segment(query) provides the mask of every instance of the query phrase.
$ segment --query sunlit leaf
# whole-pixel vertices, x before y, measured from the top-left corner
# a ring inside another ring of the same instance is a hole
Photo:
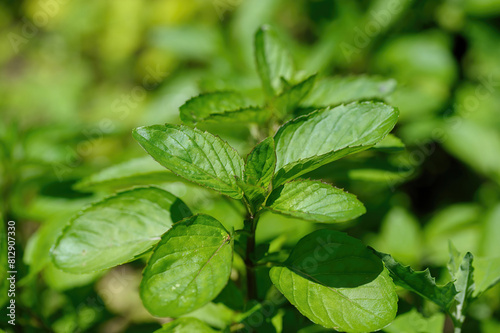
[[[141,298],[146,309],[155,316],[168,317],[177,317],[193,311],[213,300],[222,290],[227,283],[230,274],[232,262],[232,245],[231,238],[220,222],[207,215],[197,215],[177,223],[167,232],[163,235],[161,240],[155,249],[144,271],[140,290]]]
[[[273,96],[280,93],[282,84],[281,79],[282,78],[288,81],[292,79],[294,71],[293,59],[273,28],[267,25],[261,27],[257,32],[255,36],[255,56],[257,67],[257,71],[260,77],[265,93],[269,96]]]
[[[60,236],[52,252],[54,262],[58,268],[70,273],[87,273],[105,269],[131,261],[152,248],[160,240],[160,236],[171,227],[172,223],[191,215],[189,208],[179,199],[168,192],[154,187],[138,188],[120,193],[98,202],[87,208],[75,216],[66,227]]]
[[[297,180],[285,184],[273,190],[270,195],[265,205],[273,211],[282,214],[313,221],[325,223],[344,222],[355,218],[365,213],[366,210],[361,202],[357,200],[356,196],[334,187],[328,184],[317,181],[303,180]]]
[[[444,328],[445,319],[445,315],[441,313],[436,313],[429,317],[425,317],[421,314],[415,309],[413,309],[408,312],[397,316],[395,320],[388,327],[384,328],[384,331],[390,333],[442,333]]]
[[[133,133],[134,137],[149,154],[162,165],[180,176],[233,198],[238,199],[242,198],[242,192],[235,179],[243,179],[244,161],[231,146],[217,136],[187,126],[166,124],[136,128]]]
[[[287,123],[280,128],[275,136],[277,158],[276,173],[273,183],[275,187],[287,181],[347,155],[368,149],[384,138],[393,129],[398,117],[398,111],[384,103],[362,102],[339,106],[313,112],[308,115],[299,117]]]

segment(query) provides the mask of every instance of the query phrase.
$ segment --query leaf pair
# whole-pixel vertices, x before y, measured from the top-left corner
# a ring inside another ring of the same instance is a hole
[[[275,30],[268,26],[264,26],[255,34],[255,56],[257,71],[261,79],[263,92],[266,97],[266,103],[261,103],[250,99],[235,91],[218,91],[200,94],[186,102],[180,109],[180,117],[184,124],[193,125],[202,122],[238,123],[242,124],[249,123],[263,124],[268,121],[273,115],[280,119],[295,109],[308,94],[311,90],[315,81],[315,74],[297,83],[291,83],[296,76],[292,57],[279,38]]]
[[[217,191],[235,199],[242,199],[243,192],[254,193],[249,197],[254,198],[259,195],[264,196],[270,183],[280,193],[298,186],[304,188],[305,182],[301,185],[290,185],[278,190],[281,185],[321,166],[353,153],[368,149],[384,138],[395,125],[398,115],[397,110],[383,103],[362,102],[319,110],[291,121],[282,126],[273,138],[268,138],[254,148],[247,158],[246,166],[241,156],[225,142],[212,134],[181,125],[156,125],[134,129],[134,137],[158,162],[175,173],[189,180]],[[326,186],[315,183],[314,187],[323,189],[334,195],[341,195],[338,190],[326,190]],[[271,200],[274,204],[276,200],[276,191]],[[280,212],[279,199],[275,209]]]
[[[88,273],[113,267],[133,260],[155,247],[152,255],[146,267],[141,285],[141,297],[146,308],[154,315],[176,317],[192,311],[213,300],[225,286],[229,278],[232,264],[232,244],[231,237],[220,222],[207,215],[193,215],[188,207],[181,201],[170,193],[154,187],[135,189],[123,192],[103,200],[85,209],[73,219],[60,236],[52,252],[55,264],[66,272],[77,273]]]

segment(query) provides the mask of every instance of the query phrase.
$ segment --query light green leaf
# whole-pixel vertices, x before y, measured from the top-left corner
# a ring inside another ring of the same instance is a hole
[[[287,50],[274,29],[267,25],[261,27],[257,32],[255,36],[255,56],[258,73],[262,82],[264,91],[269,98],[280,93],[282,84],[282,78],[287,81],[291,80],[294,74],[294,67],[293,60],[288,50]]]
[[[276,266],[271,269],[270,276],[273,283],[300,312],[314,322],[328,328],[333,328],[339,331],[354,332],[363,332],[379,330],[387,325],[394,319],[397,309],[397,298],[394,285],[379,259],[358,240],[343,233],[330,230],[318,230],[300,240],[283,266]]]
[[[85,209],[74,217],[66,227],[60,236],[52,252],[54,262],[58,268],[70,273],[88,273],[116,266],[133,260],[153,247],[159,240],[161,235],[171,227],[172,223],[191,215],[189,208],[179,199],[170,193],[158,188],[150,187],[148,188],[138,188],[120,193],[100,201]]]
[[[500,184],[500,154],[497,153],[500,151],[500,135],[497,129],[491,126],[483,126],[465,118],[461,117],[449,118],[445,127],[447,136],[443,143],[444,147],[452,154],[470,166],[475,170],[491,178]]]
[[[222,293],[212,302],[208,303],[200,308],[184,316],[186,317],[195,318],[200,320],[205,323],[215,328],[219,329],[223,329],[229,326],[235,322],[236,312],[232,310],[224,304],[217,300]],[[241,293],[241,291],[236,287],[237,291]]]
[[[384,328],[384,331],[390,333],[442,333],[444,328],[445,315],[441,313],[436,313],[429,317],[425,317],[421,314],[415,309],[413,309],[408,312],[398,316],[396,318],[388,327]]]
[[[279,95],[272,101],[272,105],[273,109],[278,116],[281,117],[285,116],[285,115],[294,111],[302,100],[308,95],[314,85],[316,75],[312,75],[298,84],[288,87]]]
[[[325,183],[319,181],[301,180],[296,180],[285,184],[273,190],[270,195],[266,203],[267,207],[275,212],[307,220],[325,223],[344,222],[355,218],[365,213],[366,210],[362,203],[353,194],[347,193],[342,190]]]
[[[416,293],[440,306],[443,310],[447,310],[458,293],[452,281],[444,286],[437,286],[435,282],[435,278],[431,277],[429,270],[421,271],[415,271],[409,266],[404,266],[393,259],[390,255],[378,252],[375,252],[383,261],[389,271],[394,283],[408,290]]]
[[[199,122],[207,121],[211,120],[216,121],[251,121],[260,122],[266,115],[265,111],[255,106],[255,103],[238,92],[228,91],[222,91],[218,92],[206,93],[188,100],[185,104],[180,107],[180,119],[186,124],[195,124]]]
[[[405,149],[405,146],[401,139],[392,134],[388,134],[385,138],[376,144],[372,149],[373,149],[386,152],[395,152],[400,151]]]
[[[141,298],[146,309],[155,316],[168,317],[177,317],[196,310],[214,299],[222,290],[227,283],[230,274],[232,262],[232,244],[230,236],[219,221],[207,215],[197,215],[177,223],[166,233],[162,237],[144,271],[140,290]]]
[[[259,143],[249,154],[246,161],[244,174],[246,183],[262,187],[267,189],[270,183],[274,173],[276,161],[276,156],[273,137],[268,137],[268,138]]]
[[[183,333],[187,332],[198,333],[214,333],[219,331],[214,330],[206,324],[200,320],[195,318],[185,317],[184,318],[180,318],[173,321],[162,326],[162,328],[158,330],[154,331],[154,333]]]
[[[324,78],[318,81],[314,88],[305,100],[301,104],[302,106],[319,108],[329,106],[333,106],[362,100],[383,99],[389,96],[396,89],[396,81],[392,79],[386,79],[378,77],[362,76],[342,77]]]
[[[185,126],[167,124],[136,128],[133,133],[134,137],[149,154],[161,164],[176,174],[189,180],[217,191],[234,199],[242,199],[242,192],[235,179],[243,179],[243,160],[231,146],[221,139],[209,133]]]
[[[86,274],[77,274],[67,273],[55,267],[53,263],[49,263],[43,270],[43,277],[45,282],[50,288],[54,290],[61,291],[67,290],[91,284],[93,282],[106,273],[108,271],[103,271],[90,273]]]
[[[375,242],[374,247],[381,251],[390,253],[397,260],[406,264],[419,264],[422,253],[422,234],[419,223],[413,215],[405,209],[401,207],[393,207],[384,218]]]
[[[461,326],[465,319],[466,311],[468,305],[474,291],[474,282],[473,275],[474,269],[472,265],[473,257],[469,251],[464,257],[459,267],[452,275],[455,280],[454,284],[457,292],[458,292],[455,296],[455,300],[452,305],[451,310],[451,314],[456,326],[458,321],[458,326]],[[452,253],[450,257],[453,262],[458,258],[454,257],[459,253]]]
[[[500,257],[491,257],[487,258],[474,258],[474,272],[475,288],[473,296],[476,298],[479,297],[486,291],[495,285],[500,282]]]
[[[276,187],[291,179],[348,155],[368,149],[384,138],[393,129],[398,117],[398,111],[388,105],[378,102],[362,102],[339,106],[313,112],[308,115],[299,117],[283,125],[275,135],[275,140],[277,157],[276,174],[272,184]]]
[[[480,245],[480,254],[487,257],[500,255],[500,242],[498,241],[500,238],[500,202],[490,210],[486,215],[480,214],[485,217],[484,226],[482,232],[482,237]]]
[[[160,165],[150,157],[146,156],[121,163],[102,170],[83,179],[74,185],[74,189],[86,191],[100,189],[117,189],[129,187],[136,185],[147,185],[182,180],[178,176],[174,174]]]
[[[233,111],[229,111],[211,115],[206,121],[208,122],[223,123],[235,123],[239,124],[258,123],[263,123],[271,116],[268,110],[258,107],[250,107]]]

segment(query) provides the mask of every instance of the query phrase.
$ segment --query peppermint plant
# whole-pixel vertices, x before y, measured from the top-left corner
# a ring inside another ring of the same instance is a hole
[[[367,247],[359,240],[332,228],[366,213],[364,205],[351,193],[319,180],[310,179],[311,172],[347,156],[369,150],[401,149],[401,142],[390,134],[398,119],[398,110],[382,101],[394,88],[394,81],[370,77],[348,78],[319,78],[296,70],[289,52],[272,27],[262,27],[255,35],[255,63],[263,92],[248,96],[236,91],[217,91],[202,94],[187,101],[180,109],[181,124],[161,124],[133,129],[133,137],[156,162],[171,172],[163,181],[180,178],[217,192],[229,200],[241,203],[244,208],[243,229],[228,229],[217,219],[202,213],[192,214],[196,207],[189,207],[178,197],[157,186],[139,186],[117,193],[88,207],[75,216],[65,228],[52,249],[53,261],[58,268],[73,274],[95,273],[138,259],[147,259],[140,287],[140,296],[146,309],[154,316],[174,318],[156,332],[282,332],[283,308],[292,306],[315,324],[338,331],[365,332],[380,330],[390,324],[396,316],[398,299],[393,281],[394,265],[389,259]],[[286,215],[320,225],[319,229],[302,238],[292,249],[273,244],[258,244],[255,239],[260,217],[267,212]],[[220,137],[198,128],[212,123],[249,124],[255,145],[245,157]],[[243,294],[243,307],[231,312],[224,325],[216,325],[196,314],[209,304],[229,304]]]

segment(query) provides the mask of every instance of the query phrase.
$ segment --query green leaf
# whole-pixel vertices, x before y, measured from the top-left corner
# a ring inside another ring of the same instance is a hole
[[[186,332],[201,333],[214,333],[219,331],[214,330],[199,319],[187,317],[183,317],[185,318],[180,318],[168,323],[163,325],[161,329],[154,331],[154,333],[182,333]]]
[[[393,207],[383,219],[380,230],[374,243],[374,247],[384,252],[390,253],[397,260],[406,264],[419,264],[423,247],[422,234],[419,223],[411,213],[402,207]]]
[[[472,265],[473,257],[471,253],[467,252],[458,268],[451,276],[456,279],[454,283],[457,293],[455,296],[455,300],[450,311],[456,327],[458,322],[459,327],[464,321],[467,307],[474,291],[474,282],[473,275],[474,269]],[[455,261],[457,253],[456,252],[451,254],[451,261]]]
[[[437,286],[435,282],[435,278],[431,277],[429,270],[421,271],[415,271],[409,266],[404,266],[393,259],[390,255],[378,252],[374,251],[383,261],[396,285],[398,285],[408,290],[416,293],[440,306],[444,310],[448,310],[458,292],[455,287],[452,281],[444,286]]]
[[[150,157],[146,156],[121,163],[102,170],[83,179],[74,185],[75,189],[84,191],[106,189],[117,189],[129,187],[136,185],[144,185],[155,184],[180,180],[180,178],[160,165]]]
[[[313,112],[308,115],[299,117],[283,125],[275,135],[275,140],[277,157],[276,174],[272,184],[276,187],[291,179],[348,155],[368,149],[384,138],[393,129],[398,117],[398,111],[384,103],[376,102],[362,102],[339,106]]]
[[[259,186],[267,189],[270,183],[274,173],[276,161],[276,156],[273,137],[269,137],[254,147],[254,149],[249,154],[246,161],[244,174],[245,180],[249,184]]]
[[[212,302],[206,304],[200,308],[182,317],[196,318],[216,329],[223,329],[230,326],[231,324],[235,322],[236,312],[230,309],[227,305],[220,302],[216,303],[217,299],[221,296],[220,295]],[[241,293],[241,292],[237,287],[236,289]],[[222,290],[221,294],[224,292]]]
[[[500,282],[500,257],[491,257],[487,258],[474,258],[474,272],[475,288],[473,296],[476,298],[480,297],[483,293],[495,285]]]
[[[490,177],[500,184],[500,154],[497,153],[500,151],[500,135],[497,128],[490,126],[481,125],[469,119],[462,117],[454,117],[448,119],[445,128],[446,140],[443,140],[443,145],[450,153],[458,158],[478,172]]]
[[[343,233],[330,230],[318,230],[300,240],[283,266],[273,267],[270,272],[270,276],[273,283],[300,312],[314,322],[328,328],[349,332],[363,332],[379,330],[387,325],[394,319],[397,309],[397,298],[394,285],[379,259],[358,240]]]
[[[98,202],[87,208],[75,216],[66,227],[60,236],[52,252],[53,259],[56,266],[64,271],[71,273],[88,273],[116,266],[133,260],[153,247],[159,240],[161,235],[171,227],[172,223],[192,214],[189,209],[180,199],[169,193],[158,188],[151,187],[147,188],[138,188],[120,193]]]
[[[196,215],[174,225],[162,238],[152,255],[144,271],[140,291],[141,298],[146,309],[155,316],[166,317],[177,317],[196,310],[214,299],[222,290],[227,283],[231,271],[232,259],[232,244],[230,236],[219,221],[207,215]]]
[[[378,77],[362,76],[342,77],[324,78],[318,81],[314,88],[305,100],[301,104],[302,106],[319,108],[329,106],[339,105],[343,103],[348,103],[362,100],[383,99],[392,94],[396,87],[396,81],[392,79],[386,79]]]
[[[355,218],[365,213],[366,210],[362,203],[353,194],[347,193],[342,190],[325,183],[319,181],[301,180],[296,180],[285,184],[273,190],[270,195],[266,203],[267,207],[275,212],[307,220],[325,223],[344,222]]]
[[[480,254],[486,257],[497,256],[500,252],[500,242],[498,241],[500,238],[500,203],[497,203],[486,215],[480,214],[485,217],[484,226],[482,232],[482,237],[480,245]]]
[[[288,87],[279,95],[272,102],[272,106],[275,114],[276,114],[281,118],[287,114],[292,112],[296,109],[299,104],[309,93],[313,87],[317,75],[312,75],[298,84]]]
[[[255,103],[238,92],[228,91],[222,91],[218,92],[206,93],[188,100],[185,104],[180,107],[180,119],[186,124],[194,124],[205,121],[251,121],[260,122],[267,117],[266,112],[260,108],[255,107]]]
[[[53,263],[49,263],[43,270],[43,277],[45,282],[51,289],[59,291],[63,291],[91,284],[100,277],[104,275],[108,271],[103,271],[90,273],[86,274],[77,274],[67,273],[55,267]]]
[[[258,107],[251,107],[247,108],[215,114],[207,118],[207,122],[224,123],[235,123],[239,124],[256,123],[262,123],[266,121],[270,117],[270,113],[265,109]]]
[[[401,151],[405,149],[405,146],[401,139],[392,134],[388,134],[385,138],[376,144],[372,149],[387,152],[394,152]]]
[[[221,139],[209,133],[185,126],[167,124],[136,128],[133,133],[134,137],[149,154],[162,165],[169,169],[176,174],[189,180],[217,191],[234,199],[242,199],[242,192],[235,179],[243,179],[243,160],[231,146]]]
[[[294,72],[293,60],[288,50],[287,50],[274,29],[267,25],[261,27],[257,32],[255,36],[255,57],[257,66],[257,70],[261,80],[264,91],[269,98],[280,93],[281,92],[282,78],[288,81],[292,79]]]
[[[394,321],[388,327],[384,328],[384,331],[390,333],[442,333],[444,328],[445,319],[445,315],[441,313],[436,313],[429,317],[425,317],[421,314],[415,309],[413,309],[408,312],[401,315],[398,315]]]

